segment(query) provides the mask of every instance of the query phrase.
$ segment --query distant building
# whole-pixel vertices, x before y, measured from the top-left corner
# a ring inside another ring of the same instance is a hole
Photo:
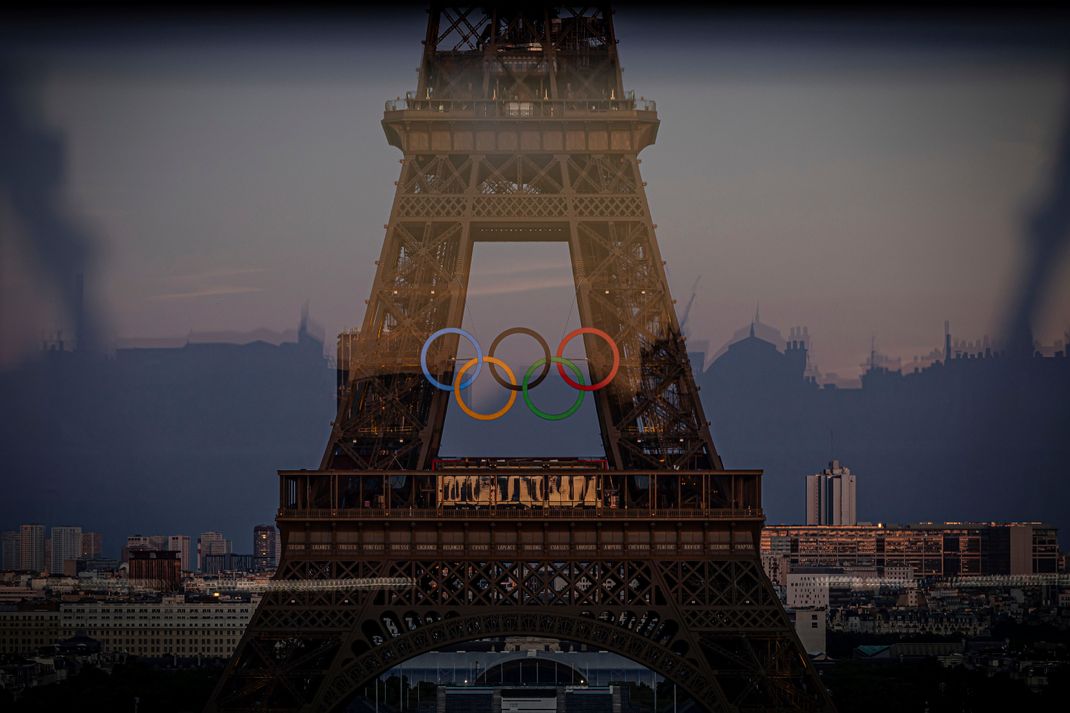
[[[39,573],[45,569],[45,527],[40,524],[25,524],[20,527],[20,562],[19,569]]]
[[[825,653],[827,649],[827,608],[806,607],[797,609],[791,612],[797,634],[806,653],[812,655]]]
[[[219,574],[225,572],[253,572],[256,568],[254,563],[255,557],[251,554],[238,554],[228,552],[224,553],[214,553],[205,555],[203,559],[203,574]]]
[[[6,531],[0,534],[0,570],[16,570],[21,568],[21,552],[19,531]]]
[[[93,572],[99,575],[114,573],[120,569],[122,562],[117,559],[99,557],[91,558],[86,557],[78,560],[75,567],[75,575],[79,574],[83,572]]]
[[[122,549],[121,556],[122,561],[128,562],[130,553],[134,551],[146,551],[152,549],[149,537],[138,534],[127,536],[126,543]]]
[[[95,558],[99,557],[103,554],[102,539],[101,533],[97,532],[82,532],[81,556],[87,558]]]
[[[253,537],[254,551],[254,565],[257,570],[261,571],[275,569],[278,563],[277,556],[278,549],[277,545],[278,535],[274,526],[269,524],[254,527]]]
[[[834,573],[837,568],[809,568],[804,571],[788,573],[787,578],[787,606],[794,609],[805,608],[816,608],[827,609],[829,605],[829,588],[828,581],[830,574]]]
[[[29,655],[40,648],[80,633],[100,642],[105,653],[124,653],[147,657],[195,657],[226,658],[231,655],[255,610],[258,600],[255,596],[248,600],[218,599],[199,601],[176,595],[164,595],[159,601],[129,602],[99,601],[67,602],[57,605],[45,603],[34,609],[22,608],[0,611],[0,653]]]
[[[1003,529],[1004,536],[997,543],[1000,548],[1006,546],[1006,561],[1009,575],[1045,574],[1058,572],[1058,552],[1056,534],[1056,528],[1032,523],[1014,523]]]
[[[163,550],[135,550],[130,552],[128,579],[132,582],[137,582],[143,586],[162,591],[169,592],[178,591],[181,587],[181,566],[178,552]]]
[[[82,553],[82,532],[81,527],[51,527],[51,534],[52,545],[51,550],[51,559],[49,570],[51,574],[63,574],[65,570],[65,562],[78,560]]]
[[[126,545],[122,548],[121,557],[123,562],[129,561],[131,552],[138,551],[169,551],[170,547],[170,541],[168,536],[164,535],[151,535],[147,536],[139,534],[127,536]]]
[[[41,648],[55,643],[60,637],[60,613],[56,605],[49,603],[42,603],[22,607],[0,610],[0,654],[15,654],[30,655]]]
[[[772,525],[763,527],[761,545],[763,562],[780,560],[780,569],[790,572],[817,567],[871,568],[881,578],[908,571],[915,577],[941,577],[1057,573],[1058,563],[1057,528],[1043,523],[917,523],[908,525],[856,525],[852,526]],[[786,582],[785,571],[778,574]]]
[[[182,571],[191,571],[191,538],[187,535],[172,535],[168,537],[167,550],[179,553],[180,566]]]
[[[848,468],[842,466],[838,460],[832,460],[822,473],[806,476],[806,521],[808,525],[853,525],[857,524],[856,509],[856,476],[852,474]]]
[[[232,550],[231,542],[224,537],[222,533],[213,531],[202,532],[198,537],[197,546],[197,570],[203,572],[207,571],[205,567],[206,557],[210,555],[220,555],[229,554]]]
[[[630,710],[624,690],[621,685],[597,686],[578,686],[556,685],[552,682],[548,685],[500,686],[481,685],[465,686],[438,685],[437,690],[437,710],[446,713],[467,713],[475,711],[486,713],[547,713],[555,711],[581,711],[586,712]]]

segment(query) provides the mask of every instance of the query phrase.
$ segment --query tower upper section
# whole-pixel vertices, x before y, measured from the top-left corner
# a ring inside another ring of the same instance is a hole
[[[417,89],[402,100],[388,101],[383,123],[389,142],[405,151],[514,151],[519,148],[555,151],[617,151],[636,153],[655,140],[658,122],[655,104],[623,90],[611,10],[605,6],[565,8],[543,2],[460,7],[432,2]],[[504,122],[529,125],[526,148],[513,143],[522,137],[509,129],[503,145],[493,132],[483,133],[481,146],[473,124]],[[549,123],[558,125],[546,136],[533,125]],[[573,126],[572,136],[562,132],[566,123]]]

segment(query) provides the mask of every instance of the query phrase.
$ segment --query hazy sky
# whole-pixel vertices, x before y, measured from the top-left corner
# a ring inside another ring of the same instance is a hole
[[[1022,231],[1031,203],[1042,196],[1067,103],[1067,65],[1042,29],[905,23],[893,31],[844,22],[693,19],[682,23],[640,16],[624,8],[616,16],[626,86],[657,102],[662,123],[656,145],[644,151],[642,169],[674,295],[683,307],[695,277],[702,277],[691,320],[692,333],[718,347],[761,306],[762,321],[782,327],[808,325],[816,363],[824,371],[855,375],[875,335],[880,351],[908,358],[941,344],[944,318],[964,339],[997,333],[1021,257]],[[361,24],[345,22],[191,29],[177,25],[77,32],[21,43],[11,54],[45,122],[63,136],[66,150],[65,202],[97,239],[96,269],[89,275],[91,294],[112,337],[161,337],[197,331],[293,327],[304,300],[329,333],[359,324],[389,212],[401,154],[386,144],[380,125],[384,101],[414,88],[426,15],[415,9]],[[485,297],[508,289],[509,322],[558,332],[572,306],[566,250],[522,245],[477,252],[473,282]],[[0,213],[0,358],[7,361],[64,321],[50,305],[51,292],[33,271],[9,210]],[[1036,328],[1041,341],[1061,340],[1070,322],[1070,263],[1064,255],[1056,291],[1049,294]],[[496,323],[497,302],[481,309],[477,292],[469,319]]]

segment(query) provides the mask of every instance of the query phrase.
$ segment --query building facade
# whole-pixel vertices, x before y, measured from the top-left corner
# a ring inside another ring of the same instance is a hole
[[[0,534],[0,570],[18,570],[21,566],[21,558],[20,535],[19,531],[5,531]]]
[[[203,559],[203,574],[219,574],[227,572],[252,572],[257,570],[254,555],[226,552],[224,553],[214,553],[205,555]]]
[[[832,460],[822,473],[806,476],[806,521],[808,525],[853,525],[857,524],[856,503],[856,477],[837,460]]]
[[[57,606],[17,609],[0,611],[0,653],[29,654],[40,648],[81,633],[100,642],[104,653],[124,653],[147,657],[162,656],[227,658],[237,644],[258,602],[256,595],[247,600],[188,600],[182,596],[165,596],[156,601],[134,602],[112,602],[100,601],[63,603]]]
[[[181,570],[184,572],[192,571],[191,566],[191,538],[187,535],[172,535],[168,537],[167,550],[177,552]]]
[[[34,604],[16,608],[0,609],[0,654],[30,654],[42,647],[53,644],[60,639],[60,613],[57,606],[50,604]]]
[[[145,551],[151,549],[150,538],[147,536],[136,534],[127,537],[126,542],[122,550],[121,559],[125,562],[129,560],[130,553],[136,551]]]
[[[824,654],[827,649],[827,609],[823,607],[805,607],[792,610],[791,615],[794,621],[796,632],[805,651],[811,655]]]
[[[811,608],[827,609],[830,602],[829,598],[828,571],[822,568],[800,572],[793,572],[787,575],[787,606],[792,609]]]
[[[906,525],[803,526],[795,525],[770,525],[763,528],[761,544],[764,563],[777,568],[781,584],[789,572],[802,568],[837,567],[871,569],[879,576],[910,568],[916,577],[943,577],[1018,574],[1045,574],[1058,572],[1057,528],[1043,523],[919,523]]]
[[[133,583],[137,583],[161,591],[172,592],[181,589],[181,563],[178,552],[165,550],[138,550],[130,552],[128,579]]]
[[[253,534],[254,550],[254,566],[259,571],[274,570],[278,564],[277,555],[279,549],[277,545],[278,535],[274,525],[267,524],[255,526]]]
[[[45,527],[40,524],[25,524],[20,527],[20,569],[37,573],[43,571],[45,567]]]
[[[103,556],[102,535],[98,532],[82,532],[82,547],[81,556],[84,558],[97,558]]]
[[[51,547],[49,571],[54,574],[64,574],[67,561],[76,561],[82,555],[82,532],[81,527],[51,527]]]
[[[205,571],[206,559],[207,555],[221,555],[231,553],[231,542],[224,537],[222,533],[213,531],[201,533],[198,537],[197,544],[197,567],[198,571]]]

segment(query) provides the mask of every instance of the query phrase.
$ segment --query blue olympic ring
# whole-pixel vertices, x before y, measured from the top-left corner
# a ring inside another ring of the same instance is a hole
[[[444,391],[453,392],[453,386],[444,384],[434,378],[428,369],[426,356],[430,346],[437,338],[446,334],[456,334],[468,340],[474,347],[476,351],[476,362],[475,367],[471,374],[466,380],[459,384],[460,389],[466,388],[474,382],[480,373],[484,360],[480,344],[472,334],[462,329],[448,327],[439,330],[430,335],[423,345],[420,354],[420,365],[424,375],[433,386]]]

